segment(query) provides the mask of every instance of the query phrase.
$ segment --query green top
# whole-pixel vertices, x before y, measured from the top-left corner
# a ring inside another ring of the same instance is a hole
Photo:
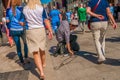
[[[86,8],[78,8],[78,11],[79,21],[86,21],[86,16],[87,16],[86,12]]]

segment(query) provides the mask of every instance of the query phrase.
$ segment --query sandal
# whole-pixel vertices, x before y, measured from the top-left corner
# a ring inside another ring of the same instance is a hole
[[[40,76],[40,80],[45,80],[45,77],[44,76]]]

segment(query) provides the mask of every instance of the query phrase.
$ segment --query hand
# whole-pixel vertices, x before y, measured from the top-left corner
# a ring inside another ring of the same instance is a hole
[[[53,33],[51,32],[48,33],[48,38],[51,40],[53,37]]]
[[[102,15],[97,15],[97,18],[101,20],[105,19],[104,18],[104,16]]]
[[[115,23],[113,23],[112,26],[115,30],[117,28],[117,24]]]
[[[20,25],[23,26],[24,26],[24,23],[23,22],[19,22]]]
[[[74,52],[71,50],[69,50],[70,56],[74,55]]]

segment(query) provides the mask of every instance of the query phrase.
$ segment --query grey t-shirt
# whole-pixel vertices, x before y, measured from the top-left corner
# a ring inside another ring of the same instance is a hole
[[[67,20],[65,20],[61,21],[61,22],[56,35],[57,41],[60,42],[64,40],[65,40],[66,43],[69,43],[70,41],[70,29],[69,24]]]

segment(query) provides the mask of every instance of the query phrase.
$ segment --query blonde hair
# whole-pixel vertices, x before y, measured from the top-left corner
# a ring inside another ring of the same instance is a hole
[[[41,4],[40,0],[28,0],[27,6],[31,9],[35,9],[36,8],[36,4],[37,5],[41,6]]]

